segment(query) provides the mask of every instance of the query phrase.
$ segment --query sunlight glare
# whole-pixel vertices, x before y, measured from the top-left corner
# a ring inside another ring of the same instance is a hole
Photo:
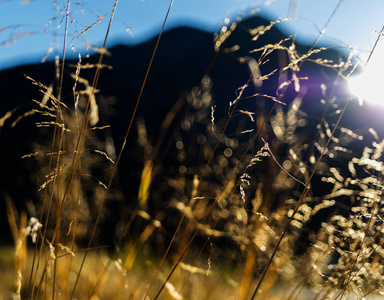
[[[368,64],[364,69],[362,73],[356,76],[351,77],[348,82],[350,92],[354,95],[359,99],[359,103],[362,104],[363,100],[368,104],[384,107],[384,55],[374,55],[371,59]]]

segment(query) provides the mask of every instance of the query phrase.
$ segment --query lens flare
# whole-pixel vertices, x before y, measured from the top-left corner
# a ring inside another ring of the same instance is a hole
[[[368,64],[364,69],[362,73],[356,76],[350,78],[348,82],[350,92],[358,98],[360,103],[364,102],[371,105],[384,107],[384,55],[376,56],[370,60]]]

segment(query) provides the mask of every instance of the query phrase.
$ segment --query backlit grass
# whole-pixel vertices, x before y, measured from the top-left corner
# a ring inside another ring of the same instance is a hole
[[[226,25],[211,38],[216,54],[206,74],[201,74],[201,82],[173,103],[160,124],[158,136],[152,136],[147,127],[152,121],[136,115],[144,91],[151,88],[147,81],[163,31],[163,25],[146,72],[134,110],[130,112],[118,111],[119,118],[128,119],[116,150],[100,136],[111,127],[100,122],[98,83],[103,69],[114,67],[103,64],[104,55],[110,55],[103,44],[93,48],[99,52],[99,63],[90,65],[80,56],[77,65],[68,65],[64,54],[56,62],[56,82],[50,85],[27,75],[25,79],[41,91],[41,99],[33,100],[34,108],[27,115],[39,116],[36,126],[49,132],[49,139],[41,139],[23,159],[32,159],[40,166],[34,173],[39,183],[35,215],[21,211],[10,197],[6,201],[7,215],[14,244],[2,248],[2,296],[26,299],[342,299],[363,299],[383,292],[382,193],[381,175],[383,171],[382,155],[384,142],[374,128],[363,132],[346,128],[343,119],[353,98],[339,91],[354,66],[354,58],[340,56],[339,62],[322,58],[330,49],[314,44],[301,53],[292,37],[253,49],[243,57],[237,51],[250,41],[229,41],[236,30],[245,30],[252,41],[261,41],[277,24],[290,19],[280,19],[267,25],[246,29],[240,19]],[[233,91],[234,99],[217,99],[212,86],[222,84],[211,79],[210,72],[219,56],[227,56],[249,67],[249,79]],[[127,153],[134,154],[142,166],[135,182],[125,182],[119,175],[119,168],[134,168],[120,163]],[[303,74],[305,64],[311,64],[313,76],[327,75],[317,87],[322,99],[312,99],[307,83],[312,79]],[[63,54],[69,45],[70,0],[61,9],[65,26]],[[71,97],[63,97],[63,82],[66,72],[71,74],[73,85]],[[0,126],[4,127],[16,112],[12,111],[0,118]],[[125,185],[136,184],[131,190],[137,194],[126,195],[120,188]],[[109,27],[113,25],[114,11],[119,8],[117,0],[111,8]],[[107,240],[101,233],[108,222],[112,224]],[[92,78],[82,77],[85,68],[95,71]],[[81,33],[97,28],[101,18]],[[280,65],[274,66],[275,57],[280,57]],[[100,34],[107,42],[108,34]],[[171,1],[164,25],[171,9]],[[132,135],[138,136],[132,144]]]

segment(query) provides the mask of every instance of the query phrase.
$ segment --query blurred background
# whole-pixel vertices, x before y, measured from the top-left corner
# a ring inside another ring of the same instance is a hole
[[[320,39],[320,44],[338,46],[348,45],[357,49],[365,60],[373,46],[383,25],[384,13],[384,2],[380,0],[361,1],[357,0],[342,1],[332,0],[319,1],[315,0],[269,0],[263,1],[241,0],[208,0],[181,1],[175,0],[166,27],[168,29],[182,25],[188,25],[211,32],[218,32],[223,25],[239,17],[245,18],[251,14],[256,14],[269,20],[288,17],[292,20],[278,24],[278,28],[287,35],[294,35],[298,43],[309,44],[314,42],[327,23],[325,34]],[[67,1],[25,0],[0,0],[0,70],[23,64],[53,59],[56,48],[60,49],[63,43],[62,34],[64,30]],[[118,44],[138,44],[151,38],[159,32],[170,1],[166,0],[146,1],[135,0],[133,1],[119,1],[108,42],[108,47]],[[72,49],[68,49],[68,55],[73,58],[80,52],[85,55],[87,45],[102,46],[104,35],[102,28],[107,28],[114,1],[94,0],[96,1],[70,1],[69,18],[73,20],[68,29]],[[98,27],[81,34],[89,25],[99,21]]]

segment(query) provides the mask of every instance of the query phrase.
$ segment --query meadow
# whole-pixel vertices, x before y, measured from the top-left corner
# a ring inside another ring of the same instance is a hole
[[[345,87],[350,74],[362,67],[355,52],[345,56],[348,49],[297,45],[293,36],[283,37],[275,31],[276,24],[291,21],[285,18],[257,25],[252,12],[244,18],[224,21],[220,31],[211,36],[212,55],[195,85],[171,98],[168,103],[147,102],[146,93],[156,96],[158,78],[169,73],[166,66],[158,69],[156,80],[151,78],[162,42],[171,2],[159,35],[153,40],[147,62],[137,74],[137,92],[127,96],[129,111],[122,109],[124,101],[100,89],[102,78],[120,66],[108,63],[114,54],[105,48],[109,32],[99,34],[104,38],[104,45],[90,46],[97,56],[66,61],[65,48],[70,46],[70,23],[77,21],[69,14],[70,0],[61,8],[64,49],[58,49],[52,80],[46,82],[26,74],[22,77],[41,97],[30,97],[26,111],[12,109],[0,116],[0,135],[12,135],[14,130],[29,132],[23,120],[28,118],[34,126],[30,151],[19,159],[31,162],[30,173],[20,171],[18,176],[33,181],[36,193],[17,200],[4,192],[2,200],[7,222],[6,229],[14,244],[3,245],[0,250],[0,299],[338,299],[373,299],[383,293],[384,259],[381,206],[384,141],[379,128],[361,127],[364,121],[355,119],[363,110]],[[108,27],[113,26],[113,16],[119,5],[115,0]],[[77,38],[98,26],[96,21],[84,29]],[[231,64],[246,72],[240,75],[230,68]],[[231,90],[232,99],[222,95],[224,89]],[[191,71],[186,68],[181,74],[192,78]],[[159,86],[171,87],[161,80]],[[13,147],[2,142],[1,147]]]

